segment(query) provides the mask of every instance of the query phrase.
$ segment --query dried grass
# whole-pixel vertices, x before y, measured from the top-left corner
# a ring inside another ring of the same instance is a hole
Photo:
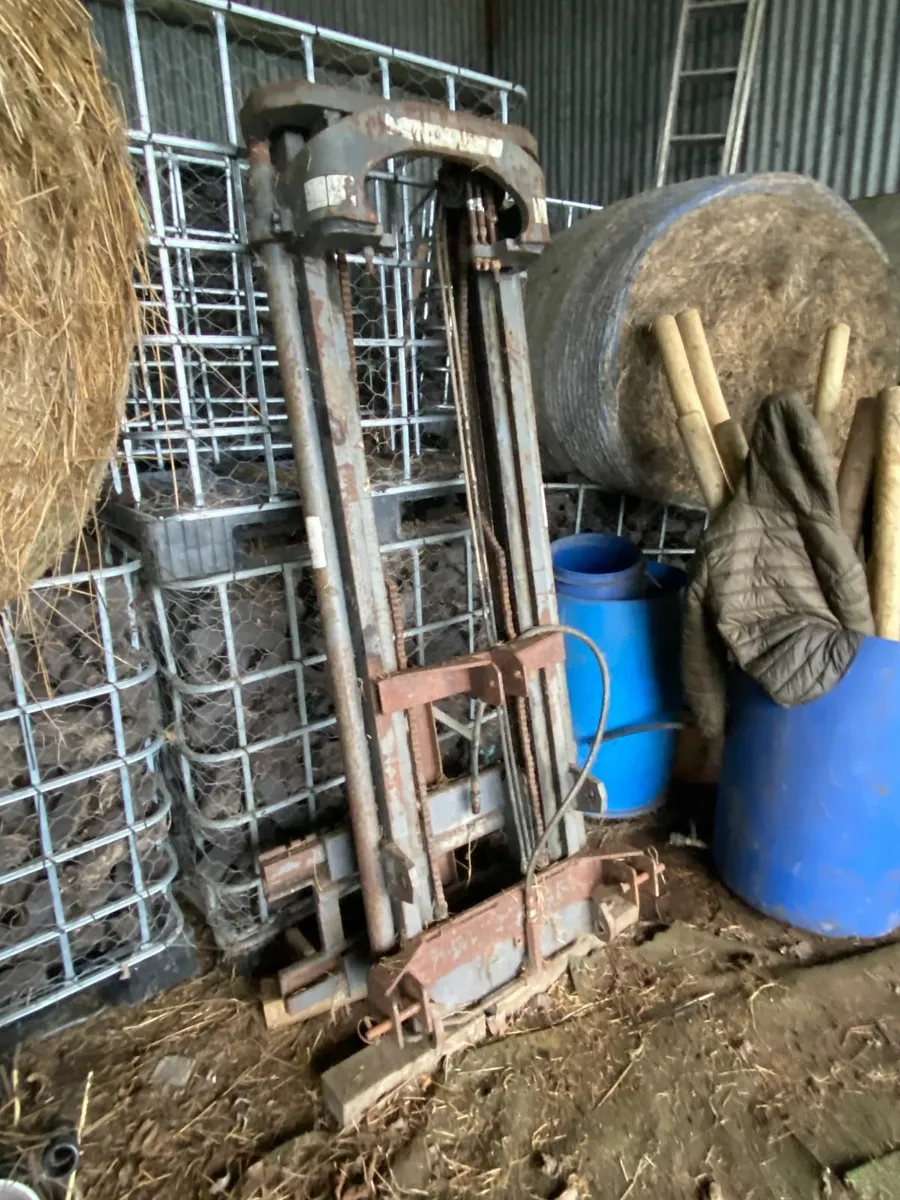
[[[701,498],[675,428],[674,411],[649,325],[658,315],[698,307],[729,408],[750,437],[759,405],[767,395],[789,388],[812,398],[825,334],[832,322],[847,321],[852,331],[841,401],[835,419],[835,450],[841,452],[857,400],[897,381],[900,368],[900,299],[895,278],[876,242],[861,225],[822,199],[821,189],[811,183],[798,187],[789,195],[747,194],[715,201],[680,218],[647,252],[631,293],[619,354],[618,409],[624,443],[640,454],[640,470],[647,491],[656,497],[698,504]]]
[[[17,596],[57,560],[83,527],[116,443],[138,313],[132,278],[140,256],[142,229],[135,187],[128,161],[124,126],[101,74],[88,15],[77,0],[0,0],[0,485],[0,605]]]

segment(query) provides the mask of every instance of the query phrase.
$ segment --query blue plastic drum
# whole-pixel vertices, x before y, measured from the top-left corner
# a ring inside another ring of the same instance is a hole
[[[716,861],[725,883],[747,903],[773,917],[812,932],[836,936],[878,937],[900,926],[900,644],[868,637],[842,681],[821,699],[789,710],[777,706],[760,688],[742,675],[736,681],[720,779],[714,847]]]
[[[677,721],[681,712],[680,651],[682,596],[687,577],[678,569],[654,563],[644,563],[640,550],[622,538],[589,534],[558,540],[552,547],[560,621],[584,632],[596,642],[606,657],[611,676],[611,696],[606,738],[591,773],[606,786],[607,806],[601,815],[613,818],[632,817],[656,808],[664,798],[674,760],[677,730],[642,728]],[[596,731],[602,703],[602,678],[593,654],[579,640],[566,637],[566,674],[579,766],[585,762]]]

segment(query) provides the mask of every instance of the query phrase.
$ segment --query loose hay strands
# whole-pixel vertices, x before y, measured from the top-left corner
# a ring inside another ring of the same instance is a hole
[[[134,180],[129,166],[124,125],[101,74],[88,14],[77,0],[0,0],[0,517],[0,606],[19,595],[55,562],[82,529],[116,443],[123,408],[128,366],[138,326],[138,307],[132,279],[139,264],[143,234]]]

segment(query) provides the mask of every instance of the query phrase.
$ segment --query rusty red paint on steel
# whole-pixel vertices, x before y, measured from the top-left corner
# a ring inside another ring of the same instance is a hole
[[[492,704],[502,704],[506,695],[527,696],[527,673],[563,663],[565,654],[562,634],[546,633],[516,640],[473,655],[463,656],[445,663],[396,672],[375,681],[382,713],[398,712],[460,694],[469,694]]]
[[[460,967],[491,954],[499,943],[509,941],[522,945],[525,939],[525,885],[516,885],[468,911],[418,936],[403,950],[375,965],[370,973],[370,997],[375,1003],[382,997],[389,1002],[404,994],[408,976],[414,992],[423,989],[432,991],[436,983]],[[542,926],[571,904],[588,899],[603,877],[605,863],[618,858],[635,856],[645,858],[639,851],[624,851],[610,855],[581,855],[559,862],[538,876],[535,886],[535,902],[538,912],[538,921]]]
[[[377,681],[376,686],[382,712],[395,713],[460,694],[473,695],[495,705],[503,703],[503,691],[499,671],[494,665],[487,651],[477,655],[467,656],[443,664],[409,669],[387,675]]]
[[[443,775],[439,745],[433,712],[430,703],[409,708],[407,715],[409,724],[410,736],[415,761],[421,774],[421,781],[426,787],[435,784]]]
[[[340,963],[342,954],[350,943],[346,943],[336,950],[325,954],[318,954],[279,971],[278,976],[278,985],[280,994],[286,997],[308,986],[337,968]]]
[[[316,880],[318,866],[322,866],[325,878],[329,878],[325,860],[325,853],[320,838],[316,835],[262,853],[257,857],[264,894],[269,901],[275,901],[295,892],[306,883],[313,884]]]

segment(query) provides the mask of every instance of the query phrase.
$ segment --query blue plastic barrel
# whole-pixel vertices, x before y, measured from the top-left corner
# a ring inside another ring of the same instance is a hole
[[[804,706],[788,709],[777,706],[760,688],[742,675],[736,680],[720,778],[714,845],[715,859],[725,883],[745,901],[766,914],[806,930],[827,935],[873,937],[885,935],[900,925],[900,644],[867,637],[842,681],[825,696]]]
[[[606,656],[612,681],[607,733],[591,774],[605,785],[608,806],[601,815],[612,818],[631,817],[658,807],[664,797],[674,758],[677,732],[671,729],[631,730],[636,727],[678,721],[682,703],[680,675],[681,595],[687,577],[680,570],[655,563],[644,564],[639,550],[626,540],[605,535],[581,535],[556,541],[552,547],[560,620],[590,635]],[[593,653],[577,639],[566,637],[566,674],[579,766],[585,762],[596,731],[602,703],[602,679]],[[604,563],[613,570],[601,570]]]
[[[644,557],[639,547],[621,537],[600,533],[589,533],[560,539],[553,543],[552,554],[557,593],[587,600],[608,600],[631,599],[641,594],[644,584]]]

